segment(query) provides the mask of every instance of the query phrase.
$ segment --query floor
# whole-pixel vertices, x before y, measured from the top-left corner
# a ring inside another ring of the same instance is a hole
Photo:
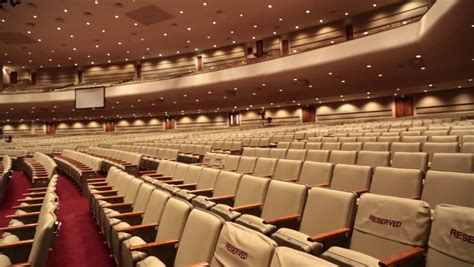
[[[113,258],[108,256],[110,253],[89,211],[87,198],[81,195],[78,189],[64,176],[60,176],[58,181],[57,192],[59,199],[59,210],[58,219],[61,223],[59,235],[48,258],[47,266],[52,267],[73,267],[96,266],[111,267],[115,266]],[[11,207],[17,204],[15,200],[21,198],[21,194],[27,191],[27,188],[31,187],[31,183],[28,177],[21,172],[15,171],[8,192],[0,207],[0,225],[6,225],[5,215],[15,212]]]

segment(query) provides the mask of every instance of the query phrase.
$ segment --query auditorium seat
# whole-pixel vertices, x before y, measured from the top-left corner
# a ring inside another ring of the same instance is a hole
[[[322,143],[322,137],[318,136],[314,137],[311,137],[307,138],[307,143],[309,142],[318,143]]]
[[[323,163],[319,162],[305,161],[303,164],[299,178],[297,182],[300,184],[306,185],[307,187],[320,186],[329,186],[332,176],[334,164],[330,163]]]
[[[260,138],[259,143],[259,147],[269,147],[270,143],[270,138],[265,137],[261,137],[263,138]]]
[[[449,204],[470,207],[474,207],[474,198],[472,192],[474,192],[474,173],[465,173],[451,172],[435,171],[429,170],[426,175],[423,189],[421,199],[429,203],[433,209],[439,204]]]
[[[242,154],[240,155],[244,156],[248,156],[253,157],[255,152],[255,148],[248,147],[244,147],[242,151]]]
[[[253,174],[254,176],[265,177],[269,178],[273,176],[276,165],[278,161],[278,159],[272,158],[258,158],[255,167]]]
[[[388,166],[390,165],[390,152],[388,151],[359,151],[357,156],[357,160],[356,164],[359,165],[369,166],[373,167]]]
[[[414,143],[412,142],[419,143],[425,144],[423,143],[428,142],[428,136],[402,136],[401,142],[410,143]]]
[[[280,267],[303,266],[326,267],[334,267],[338,266],[329,262],[317,257],[311,255],[307,253],[302,252],[286,247],[277,247],[273,256],[270,267]]]
[[[363,145],[363,146],[362,150],[367,151],[390,151],[390,143],[388,142],[365,142]]]
[[[291,149],[304,149],[305,147],[306,142],[300,141],[296,142],[298,141],[295,141],[291,142],[288,148]]]
[[[284,159],[286,157],[287,149],[285,148],[271,148],[268,154],[268,157],[271,158],[280,159]]]
[[[182,179],[175,179],[175,177],[174,176],[172,180],[166,180],[162,181],[163,183],[171,185],[188,184],[196,184],[198,181],[202,171],[204,168],[209,169],[211,169],[210,168],[193,165],[190,165],[187,169],[185,177]]]
[[[357,151],[344,151],[333,150],[330,154],[328,162],[335,164],[354,164],[356,163],[357,155]]]
[[[283,149],[288,149],[290,146],[290,142],[278,142],[278,143],[276,147],[276,148]]]
[[[360,136],[362,137],[357,137],[357,142],[365,143],[368,142],[376,142],[377,140],[377,136]]]
[[[461,151],[459,152],[466,153],[474,153],[474,142],[467,142],[463,143],[461,147]]]
[[[358,142],[343,142],[341,146],[341,150],[346,151],[358,151],[362,150],[362,144],[364,143]]]
[[[339,150],[341,146],[341,143],[337,142],[323,142],[321,148],[323,150]]]
[[[354,192],[360,194],[368,191],[370,187],[372,172],[372,168],[369,166],[362,166],[342,164],[337,164],[334,169],[333,176],[329,187],[332,189]]]
[[[254,151],[255,149],[253,156],[254,157],[268,157],[269,151],[270,153],[270,148],[255,148]]]
[[[431,166],[431,170],[453,172],[457,172],[474,173],[474,154],[470,153],[434,153],[433,156]]]
[[[377,142],[384,142],[389,143],[396,142],[400,142],[401,138],[398,134],[399,133],[393,133],[397,135],[395,136],[386,136],[382,134],[383,135],[377,138]]]
[[[159,188],[165,183],[163,182],[169,181],[171,182],[180,181],[184,180],[187,174],[188,170],[190,166],[189,164],[179,163],[178,163],[174,171],[173,175],[169,176],[152,176],[150,177],[146,176],[142,176],[143,179],[149,183],[154,185]]]
[[[357,138],[355,137],[339,137],[338,141],[342,143],[343,146],[344,144],[345,143],[351,143],[356,142]]]
[[[166,262],[170,263],[175,253],[174,246],[182,240],[183,232],[189,216],[192,210],[192,205],[185,201],[172,197],[166,202],[166,204],[159,222],[147,224],[140,227],[129,227],[125,232],[134,235],[122,242],[120,263],[119,266],[126,267],[134,267],[136,262],[150,256],[148,252],[152,252],[151,247],[156,249],[161,246],[165,252],[166,258],[160,258]],[[203,229],[203,233],[208,233],[210,229],[207,230]],[[149,231],[144,232],[145,229],[149,229]],[[140,246],[144,251],[139,250]],[[158,225],[157,231],[155,230]],[[196,222],[194,219],[192,222]],[[140,229],[141,231],[136,231]]]
[[[356,195],[352,193],[324,188],[314,187],[309,190],[308,195],[298,231],[287,228],[279,228],[271,237],[281,246],[286,246],[309,253],[316,255],[320,255],[323,251],[323,244],[332,241],[338,240],[340,245],[345,242],[340,243],[342,237],[348,236],[351,230],[356,208]]]
[[[459,149],[458,143],[456,142],[444,143],[440,143],[426,142],[424,145],[423,152],[429,153],[428,154],[428,165],[431,166],[431,164],[432,158],[434,153],[457,153]]]
[[[303,162],[299,160],[280,159],[277,163],[275,169],[275,170],[271,178],[275,180],[290,181],[296,182],[297,181],[300,174],[301,168]]]
[[[306,142],[305,149],[310,150],[317,150],[321,149],[322,143],[320,142],[308,142],[310,141]]]
[[[96,188],[95,191],[91,195],[91,205],[93,214],[98,220],[100,215],[100,207],[101,203],[104,204],[112,204],[106,201],[118,201],[122,200],[128,188],[130,181],[135,177],[128,175],[122,171],[117,174],[117,178],[115,184],[111,186],[105,186],[101,188]]]
[[[291,160],[295,160],[304,161],[306,158],[307,150],[305,149],[288,149],[287,153],[285,158]]]
[[[334,262],[335,264],[342,265],[388,266],[409,260],[414,261],[418,260],[424,252],[423,248],[427,242],[430,225],[430,208],[428,204],[422,201],[395,197],[370,194],[363,194],[360,199],[353,231],[349,248],[345,248],[333,246],[329,250],[322,254],[322,258]]]
[[[426,172],[428,164],[428,154],[424,152],[395,152],[393,155],[391,166],[397,168],[418,169],[422,171],[422,172]]]
[[[122,214],[130,212],[139,212],[143,213],[145,210],[154,188],[153,186],[149,184],[145,183],[141,184],[133,201],[129,202],[120,203],[103,206],[104,211],[102,221],[101,228],[103,232],[105,239],[111,247],[111,227],[121,222],[120,219],[115,218],[118,216],[119,218]]]
[[[248,175],[244,175],[241,179],[236,192],[235,196],[233,198],[219,199],[214,199],[212,200],[218,204],[211,208],[211,211],[217,214],[226,220],[231,221],[235,219],[240,215],[239,211],[241,207],[245,208],[250,213],[247,208],[252,207],[254,213],[256,215],[264,201],[270,181],[270,179],[264,178]]]
[[[257,157],[255,157],[241,156],[240,159],[238,167],[236,171],[237,173],[244,174],[252,174],[254,171],[257,160]]]
[[[236,171],[238,167],[240,159],[240,156],[234,155],[228,155],[225,159],[222,168],[219,168],[225,171]]]
[[[306,161],[323,162],[328,162],[330,153],[330,150],[308,150],[306,158]]]
[[[250,228],[268,235],[275,231],[277,227],[281,227],[284,226],[292,228],[297,227],[297,223],[301,217],[307,192],[305,185],[275,180],[271,180],[265,199],[265,200],[261,206],[261,213],[257,216],[248,214],[244,214],[246,209],[238,209],[239,212],[243,213],[241,216],[236,219],[236,222]]]
[[[243,175],[238,173],[233,172],[221,171],[218,176],[214,187],[208,191],[201,191],[206,194],[200,194],[192,199],[193,206],[198,207],[204,209],[209,209],[215,205],[214,200],[222,202],[228,200],[227,204],[231,202],[231,201],[235,195],[241,179]]]
[[[441,136],[430,136],[429,138],[429,142],[438,143],[447,143],[458,142],[458,136],[454,135],[443,135]]]
[[[474,253],[472,243],[472,223],[474,220],[474,208],[442,204],[435,206],[434,217],[431,229],[426,259],[426,267],[442,267],[446,266],[469,267],[474,265]]]
[[[175,185],[174,186],[180,190],[176,192],[176,196],[184,199],[190,202],[196,195],[201,194],[207,195],[211,193],[214,188],[217,178],[220,172],[220,170],[209,168],[203,168],[201,172],[199,177],[195,183],[186,183]]]
[[[422,180],[423,176],[421,170],[409,169],[396,168],[384,167],[375,168],[369,192],[371,193],[390,196],[409,198],[414,198],[419,199],[421,195]]]
[[[421,150],[421,143],[415,143],[417,142],[409,143],[397,142],[393,142],[391,145],[391,149],[392,157],[395,152],[420,152]]]
[[[163,214],[167,202],[171,196],[169,193],[161,190],[153,190],[146,206],[144,210],[139,212],[131,212],[113,216],[116,221],[121,220],[112,226],[111,230],[110,239],[111,248],[116,261],[116,262],[120,262],[121,256],[121,247],[123,241],[132,237],[133,231],[137,231],[146,225],[157,225]]]

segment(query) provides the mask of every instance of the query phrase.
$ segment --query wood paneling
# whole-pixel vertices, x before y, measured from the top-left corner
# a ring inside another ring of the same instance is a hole
[[[351,119],[384,118],[389,118],[393,116],[392,113],[393,100],[389,97],[385,98],[357,100],[342,102],[336,102],[324,104],[317,107],[316,111],[317,121],[338,120]]]
[[[463,89],[457,89],[441,91],[437,91],[419,94],[415,95],[415,111],[417,115],[428,114],[454,113],[469,112],[474,111],[474,88],[465,88]]]

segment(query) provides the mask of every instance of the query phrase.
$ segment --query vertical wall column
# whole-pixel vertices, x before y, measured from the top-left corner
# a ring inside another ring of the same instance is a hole
[[[115,130],[115,122],[113,121],[105,121],[104,124],[104,131],[107,132],[114,132]]]
[[[141,79],[142,75],[142,66],[141,62],[137,62],[135,65],[135,76],[137,79]]]
[[[4,65],[0,64],[0,68],[2,71],[0,78],[0,91],[3,90],[4,86],[3,88],[4,82],[4,71],[3,66]]]
[[[82,83],[83,79],[83,73],[81,69],[78,69],[77,72],[77,83]]]
[[[202,55],[198,55],[197,57],[196,55],[196,69],[197,71],[201,71],[203,68],[203,60]]]

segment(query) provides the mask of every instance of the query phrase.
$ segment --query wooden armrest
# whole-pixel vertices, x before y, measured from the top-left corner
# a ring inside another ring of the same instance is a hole
[[[270,178],[271,178],[273,174],[264,174],[266,175],[261,175],[261,177]]]
[[[128,227],[118,228],[117,231],[120,232],[134,232],[132,231],[147,229],[152,228],[156,228],[158,225],[158,223],[153,223],[149,224],[145,224],[132,226]]]
[[[330,184],[328,183],[322,183],[321,184],[309,185],[306,186],[310,187],[329,187]]]
[[[350,229],[348,228],[339,228],[334,230],[325,232],[317,235],[312,236],[308,238],[308,241],[313,242],[320,242],[325,240],[326,239],[334,238],[339,236],[348,234],[350,231]]]
[[[214,188],[207,188],[209,189],[204,189],[192,190],[187,193],[194,194],[205,193],[209,192],[213,192],[214,190]]]
[[[246,175],[250,175],[253,173],[251,172],[240,172],[240,174]]]
[[[262,221],[266,224],[275,224],[291,220],[299,219],[302,216],[299,214],[292,214],[277,218]]]
[[[16,201],[21,202],[27,202],[36,201],[40,201],[44,199],[43,197],[39,197],[41,198],[37,198],[23,199],[19,199]]]
[[[414,247],[395,255],[391,256],[383,260],[378,264],[381,266],[390,266],[398,264],[403,261],[416,256],[422,255],[425,251],[423,248],[419,247]]]
[[[16,263],[12,265],[8,266],[11,267],[20,267],[18,266],[25,267],[30,267],[31,265],[31,263],[29,262],[25,262],[21,263]]]
[[[108,186],[108,185],[106,186],[102,186],[92,187],[93,189],[105,192],[108,190],[112,190],[113,186]],[[105,190],[102,190],[103,189]]]
[[[122,195],[115,195],[113,196],[109,196],[105,197],[97,198],[97,200],[111,200],[118,199],[122,199],[126,196]]]
[[[205,200],[212,201],[220,201],[232,199],[236,196],[234,195],[223,195],[225,196],[211,197],[210,197]]]
[[[130,202],[126,202],[124,203],[118,203],[110,204],[102,206],[104,208],[110,208],[114,209],[112,208],[123,207],[131,206],[134,204]]]
[[[122,213],[110,216],[108,217],[111,218],[120,218],[133,217],[137,217],[142,215],[145,213],[142,211],[135,211],[137,212],[132,212]]]
[[[189,188],[194,187],[198,184],[196,183],[188,183],[190,184],[185,184],[175,185],[176,188]]]
[[[35,180],[44,180],[49,179],[49,175],[37,175],[35,174],[32,179]]]
[[[285,181],[289,182],[296,182],[300,179],[298,178],[292,178]]]
[[[183,180],[168,180],[170,181],[165,181],[163,182],[171,185],[177,184],[181,184],[185,181]]]
[[[139,171],[140,176],[141,175],[146,174],[152,174],[156,173],[156,170],[149,170],[145,171]]]
[[[410,199],[419,200],[422,198],[419,196],[414,196],[416,197],[413,197]]]
[[[117,190],[102,190],[104,191],[100,191],[93,194],[105,194],[112,193],[116,193],[119,191]]]
[[[198,262],[200,263],[191,264],[193,265],[188,265],[188,267],[208,267],[210,266],[208,262]]]
[[[369,191],[369,189],[359,189],[361,190],[356,190],[355,193],[359,196],[364,193],[370,192]]]
[[[32,239],[28,239],[30,240],[22,240],[17,242],[7,243],[0,244],[0,250],[6,249],[9,248],[13,248],[28,245],[32,245],[34,240]]]
[[[26,224],[17,226],[5,227],[0,228],[0,231],[8,232],[17,230],[21,230],[25,229],[34,228],[38,225],[37,223],[33,223],[31,224]]]
[[[14,206],[11,208],[16,209],[25,209],[37,207],[42,207],[42,203],[38,203],[40,204],[30,204],[26,206],[19,206],[21,205]]]
[[[41,213],[39,212],[29,212],[31,213],[18,214],[6,215],[5,217],[10,219],[15,218],[21,218],[26,217],[37,216]]]
[[[152,174],[148,174],[145,176],[154,177],[160,177],[164,175],[161,173],[150,173]]]
[[[110,188],[113,186],[109,186],[107,182],[105,180],[102,182],[95,182],[89,183],[87,184],[92,186],[92,188],[96,189],[100,187],[110,187]]]
[[[87,179],[88,183],[90,180],[92,182],[101,181],[105,181],[106,179],[106,177],[102,177],[98,178],[93,178]]]
[[[151,248],[168,245],[174,245],[178,243],[180,241],[176,240],[163,240],[165,241],[153,242],[140,245],[132,246],[129,247],[129,251],[133,252],[134,251],[142,251]]]
[[[48,187],[39,187],[35,188],[28,188],[27,191],[31,192],[40,191],[44,191],[48,189]]]
[[[262,205],[262,203],[258,203],[254,204],[246,205],[236,207],[232,207],[228,210],[233,211],[237,211],[237,212],[250,209],[260,208]]]
[[[28,193],[24,193],[21,195],[25,197],[30,196],[43,196],[47,193],[45,192],[32,192]]]

